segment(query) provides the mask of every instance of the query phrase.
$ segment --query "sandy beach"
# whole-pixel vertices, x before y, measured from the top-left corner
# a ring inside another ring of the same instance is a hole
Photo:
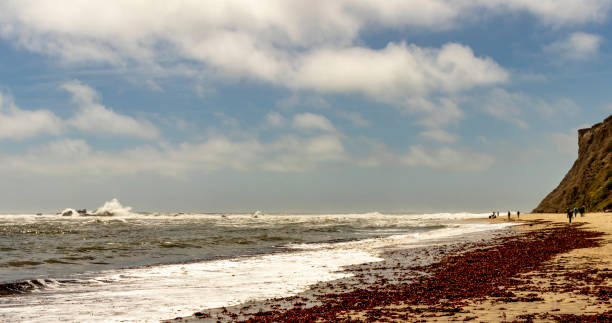
[[[610,300],[612,296],[612,229],[612,213],[591,213],[581,217],[574,218],[572,225],[583,229],[602,233],[600,244],[592,247],[576,249],[557,255],[545,263],[538,270],[522,273],[516,277],[522,282],[510,289],[518,296],[528,300],[530,295],[535,295],[536,300],[512,302],[507,302],[491,297],[471,301],[453,320],[464,320],[472,316],[478,321],[488,322],[501,321],[567,321],[586,322],[593,321],[602,322],[612,320],[612,316]],[[516,227],[525,230],[534,230],[559,224],[569,225],[566,214],[528,214],[520,216],[523,221],[551,221],[552,223]],[[448,321],[448,318],[431,317],[425,321]],[[505,216],[493,221],[508,221]]]
[[[570,227],[564,214],[523,214],[518,220],[514,214],[510,220],[520,225],[513,227],[514,234],[485,239],[476,235],[471,240],[433,250],[412,249],[387,253],[383,262],[346,268],[354,273],[354,278],[315,285],[309,290],[296,296],[198,312],[190,317],[176,318],[175,321],[249,321],[253,322],[314,321],[446,322],[451,321],[498,322],[564,321],[577,322],[602,322],[612,320],[611,302],[612,286],[612,215],[603,213],[590,213],[582,217],[578,217]],[[431,256],[439,262],[430,265],[418,266],[418,260]],[[496,219],[475,221],[508,222],[507,217],[503,216]]]

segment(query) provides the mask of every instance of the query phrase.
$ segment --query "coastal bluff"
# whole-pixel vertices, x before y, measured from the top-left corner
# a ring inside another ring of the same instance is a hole
[[[590,128],[578,130],[578,157],[569,171],[555,189],[547,195],[533,211],[535,213],[563,213],[569,208],[585,206],[588,212],[604,211],[612,209],[612,114],[602,122],[594,125]]]

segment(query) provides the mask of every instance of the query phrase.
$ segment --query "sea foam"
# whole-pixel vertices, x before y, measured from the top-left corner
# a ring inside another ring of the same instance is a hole
[[[84,275],[70,283],[48,285],[42,289],[36,289],[34,293],[15,297],[0,299],[0,320],[27,322],[63,321],[96,322],[157,321],[177,316],[186,316],[202,309],[235,305],[249,300],[264,299],[297,294],[315,283],[353,276],[340,270],[345,266],[383,260],[364,251],[336,249],[285,253],[197,263],[166,265],[100,272],[89,278]]]
[[[132,207],[122,206],[121,204],[115,197],[111,201],[107,201],[104,205],[95,210],[91,215],[104,216],[112,215],[121,216],[127,216],[132,214]]]

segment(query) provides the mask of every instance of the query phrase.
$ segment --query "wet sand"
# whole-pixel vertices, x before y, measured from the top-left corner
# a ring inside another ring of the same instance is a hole
[[[612,246],[609,242],[612,235],[612,214],[588,214],[568,225],[564,215],[550,214],[525,214],[518,220],[513,216],[511,221],[523,223],[515,227],[513,234],[500,235],[491,240],[475,234],[470,240],[458,241],[434,248],[416,248],[390,251],[384,254],[385,261],[346,268],[355,274],[353,278],[318,284],[307,291],[294,297],[249,303],[233,307],[201,311],[188,318],[177,318],[176,321],[249,321],[253,322],[306,321],[419,321],[427,322],[468,321],[482,322],[505,321],[603,321],[612,319],[610,299],[612,295]],[[495,222],[509,221],[506,216],[491,220],[475,220]]]

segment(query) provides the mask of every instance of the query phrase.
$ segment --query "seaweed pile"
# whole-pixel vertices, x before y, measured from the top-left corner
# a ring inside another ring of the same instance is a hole
[[[601,233],[584,230],[575,225],[567,226],[563,225],[550,228],[526,232],[520,235],[503,238],[502,243],[492,246],[485,245],[448,256],[438,263],[423,267],[412,267],[411,270],[424,272],[425,274],[411,283],[392,283],[381,277],[367,287],[344,292],[321,295],[319,305],[308,307],[303,303],[297,302],[290,309],[274,309],[250,314],[244,322],[293,322],[338,321],[344,322],[371,321],[414,320],[428,316],[453,315],[462,311],[462,307],[474,300],[492,297],[504,302],[531,302],[541,300],[536,293],[520,297],[510,290],[525,283],[517,277],[521,274],[545,269],[546,262],[555,256],[575,249],[595,247],[601,245]],[[598,295],[601,301],[610,304],[610,291],[604,287],[586,289],[580,285],[576,285],[580,292]],[[586,279],[605,279],[609,273],[582,276]],[[221,320],[221,317],[212,318],[208,313],[197,313],[196,318]],[[226,319],[237,320],[236,314],[227,312]],[[595,317],[612,318],[612,314],[608,312]],[[554,318],[553,314],[543,313],[540,316]],[[405,272],[405,268],[400,268],[396,274],[401,275]],[[590,319],[585,316],[581,319]]]

